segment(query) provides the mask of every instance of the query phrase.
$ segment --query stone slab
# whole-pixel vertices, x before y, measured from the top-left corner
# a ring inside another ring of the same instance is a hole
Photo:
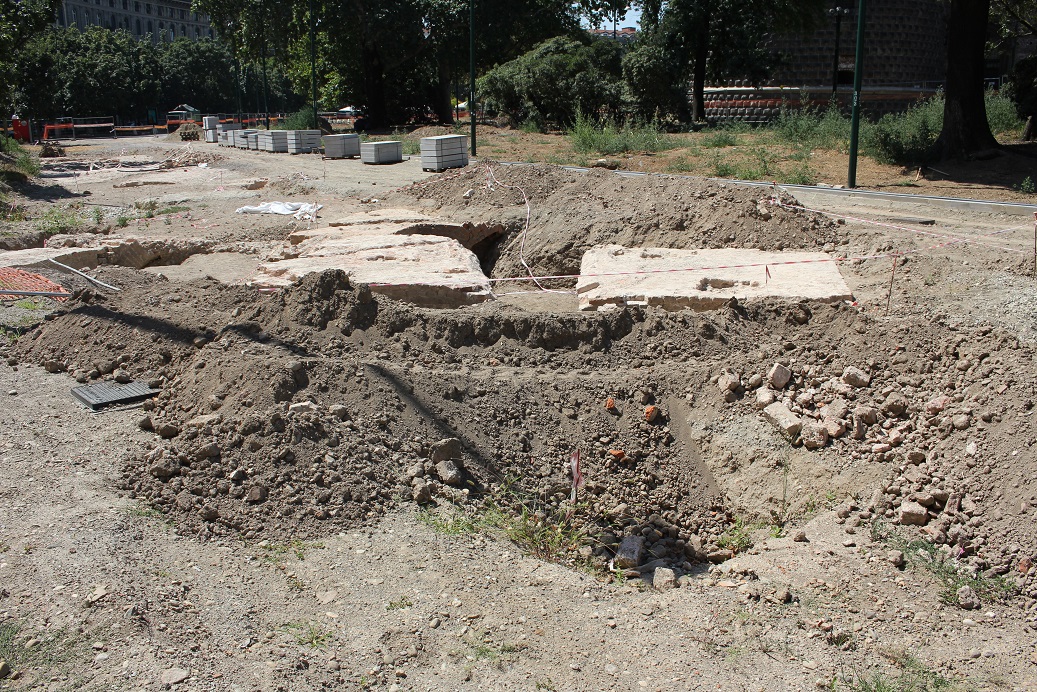
[[[717,309],[728,303],[732,297],[742,301],[771,297],[818,300],[832,302],[851,299],[852,295],[835,263],[824,253],[798,252],[768,252],[752,249],[716,249],[682,250],[659,248],[627,248],[615,245],[593,247],[584,254],[577,286],[581,310],[596,310],[632,304],[656,305],[669,310],[689,309],[700,310]]]
[[[341,268],[355,282],[369,284],[374,292],[428,307],[455,307],[484,301],[490,297],[489,281],[482,271],[478,259],[455,235],[465,236],[471,228],[411,212],[394,214],[392,210],[380,210],[370,215],[360,214],[338,222],[338,226],[297,231],[290,235],[279,255],[260,265],[251,283],[261,287],[280,287],[289,285],[308,273]]]
[[[9,267],[22,269],[37,268],[47,268],[54,269],[55,265],[50,262],[51,259],[77,269],[92,269],[97,267],[99,255],[106,253],[105,249],[98,247],[83,247],[53,248],[45,247],[11,251],[0,251],[0,267]]]

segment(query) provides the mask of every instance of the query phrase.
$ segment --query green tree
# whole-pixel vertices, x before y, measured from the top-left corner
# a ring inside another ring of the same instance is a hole
[[[161,71],[161,86],[162,101],[167,107],[186,102],[205,112],[221,112],[233,110],[236,104],[233,59],[227,47],[219,42],[208,39],[196,40],[180,37],[171,43],[161,45],[157,61]]]
[[[642,0],[642,27],[645,34],[642,45],[636,50],[646,53],[630,60],[628,71],[633,77],[636,66],[643,74],[658,74],[660,65],[669,65],[669,93],[685,89],[690,82],[692,88],[692,119],[704,120],[704,89],[707,78],[720,79],[735,77],[759,79],[766,75],[775,62],[775,57],[765,48],[767,35],[777,30],[797,30],[810,28],[819,18],[824,4],[823,0]],[[636,83],[651,88],[657,102],[666,94],[664,90],[639,78]],[[675,114],[681,121],[688,118],[687,107],[679,103],[672,103]]]
[[[56,17],[57,0],[0,0],[0,75],[10,75],[14,65],[14,57],[20,46],[32,36],[44,30]],[[14,89],[14,79],[0,79],[0,109],[9,110]],[[10,113],[3,113],[2,117],[6,118]]]
[[[479,90],[486,106],[506,114],[515,125],[532,121],[540,128],[550,124],[566,126],[574,122],[578,114],[615,116],[621,111],[623,96],[621,72],[620,47],[613,41],[595,40],[582,34],[578,37],[556,37],[542,43],[526,54],[489,71],[479,81]]]

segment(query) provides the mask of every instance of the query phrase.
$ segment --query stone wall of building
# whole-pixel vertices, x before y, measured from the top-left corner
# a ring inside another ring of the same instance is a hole
[[[945,76],[946,50],[946,20],[947,4],[936,0],[872,0],[868,3],[865,25],[864,81],[871,86],[914,88],[942,86]],[[774,48],[786,58],[787,64],[774,75],[774,83],[792,87],[830,85],[833,80],[833,59],[836,53],[836,18],[827,12],[822,24],[810,34],[781,36],[774,40]],[[857,24],[856,3],[852,0],[836,0],[829,5],[833,10],[836,6],[849,7],[852,12],[843,17],[839,55],[840,84],[852,84],[853,78]]]
[[[58,12],[58,25],[64,27],[76,27],[83,30],[90,26],[98,26],[112,30],[123,29],[141,40],[149,35],[153,42],[163,41],[168,42],[180,37],[186,37],[191,39],[212,38],[214,33],[207,14],[192,12],[190,0],[167,0],[160,2],[152,0],[62,0]]]

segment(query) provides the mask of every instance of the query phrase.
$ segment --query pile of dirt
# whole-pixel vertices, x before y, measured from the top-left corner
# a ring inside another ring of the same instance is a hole
[[[538,507],[540,522],[568,516],[590,533],[584,557],[604,566],[625,534],[643,536],[649,556],[688,570],[694,561],[721,561],[746,548],[731,530],[754,520],[779,526],[806,516],[831,498],[846,498],[840,510],[849,534],[877,520],[901,524],[977,570],[1018,577],[1018,585],[1037,596],[1032,563],[1037,531],[1025,517],[1037,502],[1019,483],[1037,467],[1032,451],[1034,383],[1020,374],[1032,360],[1032,348],[989,328],[962,332],[941,323],[887,324],[846,305],[770,302],[701,314],[629,309],[600,314],[528,313],[496,303],[454,311],[425,310],[377,297],[335,271],[313,276],[274,296],[208,281],[176,284],[112,267],[127,290],[109,296],[86,290],[14,346],[15,355],[83,380],[144,378],[163,392],[148,404],[140,425],[157,433],[152,450],[128,460],[120,485],[201,537],[239,534],[249,538],[318,535],[371,519],[404,502],[464,503],[475,498]],[[572,507],[569,455],[580,449],[586,485]]]
[[[656,247],[682,249],[746,247],[766,250],[835,248],[848,242],[837,226],[822,215],[783,208],[769,204],[776,191],[753,189],[685,178],[658,176],[625,177],[597,169],[582,173],[545,165],[502,166],[491,162],[420,183],[387,195],[382,204],[389,207],[411,207],[458,222],[505,226],[508,231],[493,248],[482,248],[478,253],[493,278],[527,275],[521,261],[522,255],[537,276],[577,274],[584,252],[595,245],[615,244],[631,247]],[[529,230],[522,242],[527,211],[522,192],[528,196],[531,211]],[[785,194],[782,201],[796,203]]]

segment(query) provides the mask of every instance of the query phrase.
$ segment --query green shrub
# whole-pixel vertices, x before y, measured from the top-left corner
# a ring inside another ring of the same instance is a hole
[[[282,130],[309,130],[314,128],[314,112],[312,107],[307,106],[281,120],[273,127]]]
[[[478,81],[478,88],[488,109],[504,115],[514,124],[531,122],[539,131],[550,125],[568,126],[575,121],[578,113],[593,113],[613,117],[619,113],[623,94],[621,75],[620,47],[612,42],[593,40],[587,37],[556,37],[543,42],[526,54],[492,69]]]
[[[595,153],[610,155],[631,152],[655,152],[679,147],[681,142],[661,131],[656,123],[635,124],[628,121],[620,127],[611,122],[599,123],[578,112],[575,122],[567,134],[574,149],[580,153]]]
[[[0,160],[0,172],[6,169],[26,178],[37,177],[41,171],[39,159],[27,151],[13,138],[0,134],[0,154],[7,155]]]
[[[783,108],[773,128],[778,140],[795,146],[812,149],[818,148],[842,150],[850,136],[850,120],[841,114],[837,107],[832,106],[822,111],[808,108],[804,109],[795,109]]]
[[[74,209],[65,209],[57,207],[51,207],[40,217],[36,221],[34,225],[37,232],[41,232],[48,236],[75,231],[84,225],[84,220],[80,212]]]
[[[1017,111],[1016,105],[1010,97],[992,90],[988,90],[985,96],[986,114],[992,132],[996,135],[1011,135],[1018,136],[1024,124]]]
[[[943,121],[944,99],[941,95],[911,106],[906,112],[885,115],[877,122],[862,128],[861,144],[863,152],[881,163],[894,164],[905,164],[926,161],[931,157],[934,144],[942,128]]]

